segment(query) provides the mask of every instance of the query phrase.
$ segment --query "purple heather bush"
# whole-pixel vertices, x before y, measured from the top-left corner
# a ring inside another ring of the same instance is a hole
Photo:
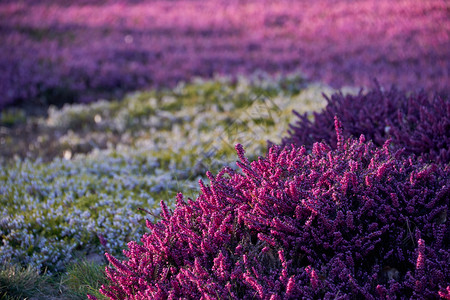
[[[450,297],[450,238],[448,212],[450,193],[449,169],[437,164],[428,164],[400,155],[400,151],[392,152],[387,141],[383,147],[375,147],[372,142],[365,142],[364,138],[344,140],[341,127],[336,120],[337,148],[333,149],[325,143],[315,143],[311,154],[303,147],[284,148],[274,145],[265,157],[249,163],[240,144],[236,146],[241,172],[226,167],[215,176],[208,172],[209,186],[200,181],[201,192],[196,200],[185,199],[180,192],[176,199],[176,208],[172,211],[161,201],[161,220],[156,223],[146,222],[150,232],[142,236],[141,243],[132,241],[124,252],[126,259],[122,261],[106,253],[110,266],[105,269],[110,282],[99,290],[111,299],[411,299]]]
[[[282,140],[282,146],[288,146],[292,145],[303,146],[310,150],[316,141],[323,141],[335,148],[337,141],[337,137],[333,130],[334,119],[336,115],[343,124],[343,134],[345,138],[358,136],[364,134],[367,140],[371,139],[376,146],[382,146],[390,137],[392,149],[405,149],[404,155],[414,154],[421,157],[424,161],[446,164],[450,163],[450,98],[436,95],[431,97],[424,92],[408,94],[393,87],[385,92],[379,85],[375,88],[364,93],[362,89],[358,95],[345,95],[337,93],[328,98],[326,95],[327,105],[322,111],[313,113],[313,120],[308,119],[308,114],[300,114],[294,111],[298,118],[296,122],[290,125],[289,135]]]

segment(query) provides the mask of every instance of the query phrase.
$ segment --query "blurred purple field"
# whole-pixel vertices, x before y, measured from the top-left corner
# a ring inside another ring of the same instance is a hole
[[[10,103],[33,100],[43,104],[58,101],[92,101],[99,97],[117,96],[127,91],[151,87],[170,87],[182,80],[188,80],[194,76],[210,77],[216,74],[236,75],[253,73],[258,70],[274,73],[300,71],[313,80],[319,80],[335,87],[346,85],[357,86],[371,86],[375,77],[384,86],[396,85],[402,89],[415,90],[422,89],[449,93],[450,53],[450,3],[445,0],[407,0],[403,1],[381,0],[313,0],[233,0],[91,1],[32,0],[14,1],[2,0],[0,6],[0,108]]]

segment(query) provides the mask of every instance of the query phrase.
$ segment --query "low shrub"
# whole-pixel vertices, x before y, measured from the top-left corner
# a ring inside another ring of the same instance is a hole
[[[144,234],[140,243],[132,241],[124,252],[127,259],[122,262],[106,252],[110,265],[105,269],[110,283],[101,287],[100,292],[111,299],[341,299],[355,298],[376,299],[396,299],[448,297],[450,277],[449,222],[447,217],[450,195],[449,169],[436,164],[428,164],[401,156],[401,151],[392,152],[387,141],[382,148],[375,147],[372,142],[365,142],[364,138],[344,140],[341,128],[336,118],[337,146],[334,150],[325,143],[315,143],[309,155],[304,147],[294,148],[271,147],[267,155],[251,162],[245,157],[242,145],[236,145],[241,173],[225,167],[215,176],[208,172],[209,186],[200,181],[201,192],[196,200],[186,199],[178,193],[176,207],[172,212],[161,200],[161,219],[157,223],[147,222],[150,233]]]
[[[334,116],[338,116],[344,127],[343,134],[346,138],[352,136],[357,137],[362,133],[376,145],[381,147],[387,139],[392,138],[391,146],[395,149],[405,148],[405,154],[414,154],[421,157],[427,161],[432,161],[445,164],[450,162],[450,102],[448,98],[438,96],[430,97],[425,93],[416,93],[409,95],[394,88],[384,92],[379,85],[378,87],[365,93],[361,90],[358,95],[336,93],[329,98],[326,95],[327,105],[323,111],[313,113],[314,119],[310,120],[307,114],[300,114],[294,111],[299,119],[296,123],[290,125],[289,135],[282,140],[282,145],[288,146],[292,144],[299,146],[305,145],[310,150],[316,141],[324,141],[330,145],[336,146],[337,139],[333,131]]]

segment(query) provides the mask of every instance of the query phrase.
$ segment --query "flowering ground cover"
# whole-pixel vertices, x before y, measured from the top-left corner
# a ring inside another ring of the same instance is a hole
[[[442,0],[407,0],[395,1],[385,0],[341,1],[321,0],[314,1],[282,0],[277,1],[261,0],[238,1],[222,0],[201,1],[183,0],[150,2],[117,0],[91,1],[20,0],[0,2],[0,107],[13,102],[34,100],[38,103],[54,103],[95,100],[102,95],[120,95],[124,92],[144,87],[172,86],[180,80],[186,80],[196,76],[210,77],[216,74],[247,74],[259,69],[273,73],[300,70],[312,79],[328,83],[334,87],[347,86],[368,86],[375,76],[385,87],[394,84],[401,88],[413,90],[419,87],[434,91],[449,92],[450,48],[450,22],[448,1]]]
[[[224,78],[179,85],[172,90],[142,92],[131,94],[121,101],[101,101],[90,104],[67,105],[60,109],[50,108],[48,117],[25,118],[11,127],[1,126],[8,133],[1,136],[0,201],[0,265],[6,264],[27,266],[55,275],[67,269],[74,260],[95,256],[102,257],[105,250],[119,257],[127,242],[139,239],[146,231],[144,219],[150,217],[140,207],[159,215],[159,200],[168,201],[169,207],[173,207],[176,193],[181,191],[192,197],[199,191],[198,180],[205,177],[206,170],[216,171],[226,165],[236,169],[234,144],[240,141],[252,152],[252,159],[265,153],[267,139],[278,141],[295,117],[291,112],[294,107],[304,112],[318,110],[325,105],[322,91],[330,95],[333,90],[323,85],[306,83],[300,76],[277,78],[259,76],[235,81]],[[28,128],[34,129],[26,143],[14,132],[27,132]],[[99,235],[107,240],[106,248],[100,244]],[[1,116],[10,121],[10,114],[6,112]],[[16,109],[14,115],[22,115]]]
[[[446,0],[316,0],[219,0],[201,1],[79,0],[0,0],[0,299],[85,299],[88,292],[95,297],[123,298],[137,294],[142,298],[189,297],[217,297],[273,299],[295,297],[345,299],[358,296],[368,298],[450,298],[448,213],[449,187],[448,113],[450,58],[450,7]],[[332,88],[347,86],[372,87],[375,77],[382,87],[374,91],[347,89],[353,95],[331,94]],[[307,148],[273,148],[266,154],[268,142],[284,145],[291,142]],[[31,111],[44,107],[45,114],[29,115]],[[393,84],[406,93],[386,90]],[[383,145],[389,134],[393,138],[390,146]],[[375,144],[357,138],[362,133]],[[280,141],[291,124],[290,136]],[[428,98],[436,92],[443,97]],[[406,145],[405,153],[395,152]],[[310,83],[314,79],[327,85]],[[422,157],[418,161],[408,153]]]

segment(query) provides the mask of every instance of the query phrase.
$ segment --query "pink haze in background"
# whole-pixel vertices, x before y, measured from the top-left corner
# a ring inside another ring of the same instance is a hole
[[[1,1],[0,9],[0,108],[6,104],[29,99],[39,99],[43,103],[59,101],[51,98],[65,97],[65,101],[92,101],[99,97],[113,97],[134,89],[171,86],[182,80],[188,80],[195,76],[210,77],[216,74],[236,75],[253,73],[260,70],[272,73],[302,72],[312,80],[319,80],[338,88],[344,85],[359,86],[371,86],[375,77],[386,88],[394,84],[402,89],[415,90],[423,88],[429,91],[449,92],[450,54],[450,5],[445,0],[401,1],[384,0],[338,1],[318,0],[314,1],[298,0],[218,0],[200,1],[196,0],[148,1],[30,1]]]

